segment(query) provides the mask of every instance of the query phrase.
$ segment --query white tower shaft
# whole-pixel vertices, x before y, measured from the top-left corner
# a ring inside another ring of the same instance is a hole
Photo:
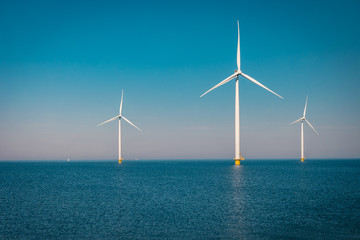
[[[122,160],[123,160],[121,154],[121,118],[119,118],[119,129],[118,144],[119,142],[118,150],[118,152],[119,150],[118,155],[119,153],[118,160],[120,164]]]
[[[304,161],[304,142],[303,127],[303,121],[301,121],[301,161]]]
[[[234,161],[235,159],[235,164],[238,165],[240,164],[240,160],[243,160],[240,153],[240,118],[239,99],[239,81],[238,76],[236,77],[235,86],[236,84],[235,89],[235,156]]]

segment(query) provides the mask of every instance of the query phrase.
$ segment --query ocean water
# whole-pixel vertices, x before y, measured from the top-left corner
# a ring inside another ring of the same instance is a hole
[[[301,164],[298,160],[286,161],[266,161],[244,160],[241,166],[234,166],[233,161],[212,161],[125,161],[121,164],[111,162],[0,162],[0,239],[360,239],[360,160],[308,160]]]

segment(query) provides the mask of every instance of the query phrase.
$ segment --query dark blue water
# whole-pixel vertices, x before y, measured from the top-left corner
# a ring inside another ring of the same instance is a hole
[[[121,164],[114,162],[4,162],[0,163],[0,239],[7,239],[360,239],[360,160],[328,161],[324,160],[300,162],[296,161],[260,161],[248,160],[242,162],[242,166],[234,166],[232,161],[125,161]]]

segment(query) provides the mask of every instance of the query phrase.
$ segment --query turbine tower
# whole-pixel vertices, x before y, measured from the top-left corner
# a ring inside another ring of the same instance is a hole
[[[239,100],[239,76],[242,76],[261,87],[265,89],[279,97],[284,98],[282,97],[251,77],[242,72],[240,66],[240,40],[239,21],[237,21],[238,29],[237,55],[237,68],[235,71],[235,73],[230,76],[213,87],[200,96],[201,97],[218,87],[225,84],[231,80],[235,78],[236,78],[235,83],[235,156],[234,161],[235,159],[235,165],[240,165],[240,160],[244,160],[240,152],[240,123]]]
[[[121,119],[123,119],[130,124],[136,128],[140,131],[142,131],[141,129],[136,126],[126,118],[122,115],[122,111],[123,95],[123,90],[122,92],[121,102],[120,104],[119,115],[101,123],[98,125],[96,126],[99,126],[108,122],[112,121],[116,119],[119,119],[119,128],[118,145],[119,143],[118,150],[119,151],[118,154],[119,154],[118,159],[119,163],[121,163],[123,159],[122,157],[121,144]]]
[[[301,162],[303,162],[305,158],[304,155],[304,139],[303,130],[304,120],[319,136],[319,134],[315,129],[305,117],[306,113],[308,98],[307,96],[306,98],[306,102],[304,110],[303,117],[302,117],[295,121],[289,124],[290,125],[294,124],[295,123],[300,121],[301,123]]]

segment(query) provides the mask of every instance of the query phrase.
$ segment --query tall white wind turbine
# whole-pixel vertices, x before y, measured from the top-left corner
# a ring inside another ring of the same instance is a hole
[[[118,138],[119,148],[119,153],[118,159],[119,163],[121,163],[123,159],[122,157],[121,144],[121,119],[123,119],[130,124],[140,131],[142,131],[141,129],[136,126],[126,118],[122,115],[122,111],[123,95],[123,90],[122,92],[121,102],[120,104],[119,115],[101,123],[98,125],[96,126],[99,126],[103,124],[107,123],[116,119],[119,119],[119,134]]]
[[[304,155],[304,139],[303,130],[304,120],[319,136],[319,134],[315,129],[305,117],[306,115],[306,111],[307,107],[308,97],[306,97],[306,102],[303,114],[303,116],[297,120],[289,124],[290,125],[291,125],[297,122],[301,122],[301,162],[303,162],[305,158]]]
[[[284,98],[282,97],[251,77],[241,71],[240,66],[240,40],[239,21],[237,21],[238,29],[237,55],[237,69],[234,71],[236,72],[210,89],[200,96],[201,97],[218,87],[225,84],[231,80],[235,78],[236,78],[235,83],[235,156],[234,160],[236,165],[240,165],[240,160],[244,159],[241,154],[240,151],[240,124],[239,101],[239,76],[242,76],[261,87],[265,89],[279,97]]]

